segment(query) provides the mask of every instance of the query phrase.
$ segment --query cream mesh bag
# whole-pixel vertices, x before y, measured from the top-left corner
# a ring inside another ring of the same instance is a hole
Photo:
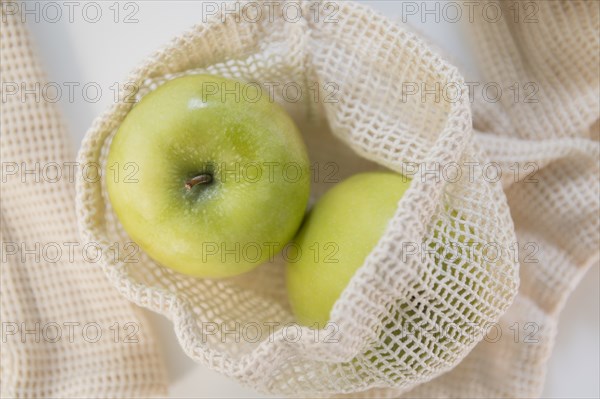
[[[65,124],[54,101],[47,101],[40,95],[36,96],[35,84],[43,86],[47,82],[24,24],[17,13],[6,13],[3,4],[0,34],[0,66],[3,93],[0,118],[2,174],[1,195],[1,220],[0,319],[2,326],[0,358],[0,398],[127,397],[159,397],[167,394],[167,374],[154,336],[142,311],[117,294],[96,263],[90,262],[82,248],[86,244],[79,239],[75,209],[74,159],[75,153]],[[41,173],[49,165],[65,165],[61,179],[51,168],[45,178]],[[8,91],[12,84],[27,88],[31,94],[25,97]],[[73,167],[69,173],[66,167],[70,162]]]
[[[280,395],[322,395],[357,393],[361,396],[397,396],[410,390],[410,396],[501,396],[534,395],[539,392],[543,364],[551,344],[550,338],[534,348],[513,344],[506,339],[493,343],[481,342],[490,326],[504,326],[515,320],[538,321],[542,336],[551,338],[556,314],[552,305],[540,306],[542,300],[566,295],[578,275],[598,249],[591,219],[571,228],[591,249],[576,259],[569,257],[574,248],[554,236],[537,235],[548,226],[528,219],[535,215],[543,219],[555,210],[552,192],[504,182],[525,238],[546,244],[541,275],[537,268],[526,274],[524,287],[540,296],[521,295],[507,314],[519,287],[519,260],[511,249],[517,241],[503,185],[485,178],[483,170],[490,157],[506,167],[514,160],[530,160],[550,164],[561,157],[588,154],[555,184],[568,190],[585,190],[581,203],[597,214],[598,202],[592,196],[598,171],[592,166],[598,155],[583,141],[574,142],[567,152],[559,144],[545,143],[540,157],[536,137],[506,136],[506,130],[530,118],[531,114],[513,115],[496,110],[482,112],[481,128],[492,133],[485,136],[473,133],[470,104],[462,76],[415,35],[364,7],[350,2],[336,2],[335,22],[314,18],[315,2],[297,2],[304,17],[294,22],[284,19],[278,2],[272,20],[241,17],[214,15],[147,59],[126,81],[135,84],[137,100],[168,80],[184,74],[210,73],[275,87],[274,98],[288,109],[301,128],[312,161],[320,164],[336,162],[340,179],[362,170],[386,168],[412,176],[413,180],[386,231],[333,308],[330,319],[335,335],[326,331],[316,340],[314,331],[296,325],[286,298],[283,266],[280,258],[240,277],[220,280],[198,279],[171,272],[140,252],[138,263],[104,258],[103,269],[118,291],[133,302],[169,317],[184,351],[195,360],[262,392]],[[78,178],[77,200],[80,228],[85,238],[100,243],[105,250],[116,241],[124,244],[130,241],[113,214],[104,183]],[[124,90],[121,100],[94,122],[82,145],[78,161],[105,165],[110,140],[133,105]],[[305,94],[315,87],[335,87],[334,100],[306,96],[298,102],[287,101],[283,88],[289,82],[299,84]],[[434,96],[405,96],[403,82],[443,86],[446,90],[442,102]],[[507,47],[505,26],[496,26],[487,40]],[[312,202],[332,186],[321,179],[313,185]],[[243,333],[248,325],[259,329],[260,340],[247,339]],[[550,278],[555,271],[564,272],[569,282],[563,285]],[[561,180],[578,175],[581,166],[586,172],[569,184]]]
[[[518,289],[518,265],[507,251],[499,251],[491,262],[484,250],[489,242],[505,248],[517,240],[501,185],[486,183],[480,169],[483,158],[473,144],[469,96],[457,96],[456,102],[403,98],[401,82],[448,83],[458,95],[463,88],[462,77],[415,36],[367,9],[351,3],[339,3],[339,23],[307,18],[293,23],[277,16],[256,23],[242,17],[238,23],[230,16],[223,25],[217,16],[180,37],[149,59],[127,80],[139,86],[139,98],[165,81],[181,74],[208,72],[250,82],[300,83],[305,92],[315,82],[321,87],[333,82],[340,90],[335,101],[307,101],[284,103],[299,120],[310,119],[310,129],[303,123],[310,157],[318,162],[336,161],[342,174],[361,170],[354,160],[361,158],[415,177],[381,240],[359,270],[332,311],[331,320],[337,331],[334,339],[317,339],[309,328],[289,328],[294,319],[287,303],[282,263],[273,262],[239,278],[224,280],[195,279],[174,273],[141,255],[141,263],[108,262],[103,265],[110,279],[125,296],[172,319],[178,337],[188,356],[265,393],[303,395],[360,392],[372,387],[394,387],[401,392],[454,367],[483,336],[484,330],[507,310]],[[115,219],[103,185],[80,179],[78,189],[79,213],[82,230],[88,239],[110,246],[115,240],[130,241]],[[104,164],[111,138],[133,104],[124,101],[116,105],[94,123],[80,150],[79,162]],[[471,180],[466,174],[448,186],[436,171],[448,163],[478,163]],[[226,333],[250,324],[261,326],[263,339],[253,343]],[[460,239],[472,243],[473,253],[447,245]],[[304,15],[309,15],[312,2],[300,2]],[[418,255],[408,254],[407,242],[419,247]],[[209,324],[218,326],[217,334],[207,334]],[[415,331],[401,335],[404,326],[416,327]],[[434,173],[413,171],[416,164]],[[314,187],[316,197],[328,187]],[[362,168],[373,167],[364,160]]]

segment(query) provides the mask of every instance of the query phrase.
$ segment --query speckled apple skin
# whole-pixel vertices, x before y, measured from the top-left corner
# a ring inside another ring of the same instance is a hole
[[[255,85],[250,85],[210,75],[191,75],[171,80],[147,95],[129,112],[112,140],[105,171],[105,178],[112,207],[126,232],[154,260],[178,272],[199,277],[228,277],[249,271],[278,251],[293,237],[302,221],[308,201],[310,188],[309,159],[299,131],[287,113]],[[186,181],[198,174],[208,172],[213,175],[212,183],[193,186],[191,190],[185,188]]]

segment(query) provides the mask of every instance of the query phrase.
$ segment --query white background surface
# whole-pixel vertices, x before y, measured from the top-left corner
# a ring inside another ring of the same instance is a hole
[[[123,23],[124,17],[136,8],[125,8],[123,2],[117,7],[120,11],[118,22],[114,21],[113,1],[96,2],[102,11],[102,16],[97,23],[86,22],[82,15],[84,2],[78,2],[73,14],[73,22],[69,21],[68,9],[63,2],[57,1],[63,14],[56,23],[50,21],[56,17],[51,9],[45,19],[40,7],[38,22],[35,13],[27,15],[27,21],[32,31],[50,80],[62,86],[67,81],[81,84],[75,89],[72,101],[68,98],[66,88],[60,103],[77,148],[90,123],[113,101],[112,85],[116,82],[124,81],[128,73],[147,55],[165,43],[173,36],[201,21],[202,7],[199,1],[137,1],[136,23]],[[598,377],[600,373],[599,360],[599,321],[600,307],[598,266],[594,265],[570,299],[561,315],[556,347],[550,361],[544,397],[600,397]],[[157,333],[168,367],[171,384],[171,397],[259,397],[261,396],[220,375],[194,363],[183,354],[172,331],[170,323],[162,317],[148,312],[149,318]],[[442,21],[438,23],[431,16],[423,22],[417,16],[407,21],[447,53],[451,60],[473,70],[472,60],[461,25]],[[392,19],[400,20],[402,1],[374,1],[369,3]],[[91,102],[95,91],[90,88],[87,98],[80,89],[89,82],[99,85],[103,91],[97,102]],[[29,2],[28,9],[35,10],[35,3]]]

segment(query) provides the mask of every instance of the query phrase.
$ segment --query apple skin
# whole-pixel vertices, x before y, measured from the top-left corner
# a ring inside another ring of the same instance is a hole
[[[304,254],[297,262],[287,264],[286,276],[289,301],[298,323],[312,328],[323,329],[329,321],[331,310],[350,280],[383,235],[389,221],[393,216],[400,200],[410,185],[410,179],[398,174],[386,172],[356,174],[332,188],[319,200],[309,214],[294,241]],[[411,351],[405,351],[411,336],[424,344],[433,340],[440,346],[451,345],[454,338],[440,331],[457,332],[449,329],[453,323],[442,319],[432,331],[422,329],[429,321],[422,318],[420,312],[425,312],[425,306],[446,306],[442,304],[427,304],[416,302],[416,298],[406,298],[394,304],[397,310],[384,321],[384,328],[381,332],[379,346],[351,360],[351,364],[369,364],[394,379],[401,379],[402,373],[398,373],[395,367],[411,365],[413,372],[421,372],[424,367],[421,359],[414,359]],[[455,273],[463,266],[459,265],[454,251],[458,251],[461,257],[468,256],[471,250],[481,248],[479,243],[472,241],[477,233],[473,227],[467,225],[455,210],[448,210],[452,218],[448,224],[439,223],[427,248],[435,255],[440,272],[432,282],[433,290],[440,291],[440,284],[452,291],[464,290],[460,286],[444,277],[449,272]],[[322,250],[325,243],[335,242],[339,249],[331,258],[339,262],[325,262],[323,254],[315,259],[310,249],[317,246]],[[468,328],[461,320],[454,320],[458,327],[459,332]],[[482,263],[481,253],[475,251],[473,260],[477,263]],[[470,277],[463,280],[469,287],[474,283]],[[439,353],[441,357],[454,355],[452,351]],[[472,305],[477,305],[477,297],[470,299]],[[438,361],[434,357],[426,362]],[[404,359],[401,365],[398,359]],[[419,315],[414,311],[419,308]]]
[[[112,206],[126,233],[154,260],[178,272],[193,276],[218,278],[231,276],[246,272],[268,259],[292,239],[303,219],[310,192],[309,159],[298,129],[286,112],[257,87],[211,75],[191,75],[171,80],[147,95],[129,112],[112,140],[106,165],[105,180]],[[194,185],[191,189],[184,187],[194,176],[210,174],[212,181]],[[221,94],[226,93],[237,90],[238,98],[233,94]]]
[[[286,269],[286,279],[289,301],[299,323],[311,327],[324,328],[329,319],[331,309],[356,271],[363,263],[384,233],[388,223],[396,211],[399,201],[410,185],[410,179],[399,174],[388,172],[370,172],[354,175],[338,184],[323,195],[310,212],[294,241],[303,253],[296,262],[288,262]]]

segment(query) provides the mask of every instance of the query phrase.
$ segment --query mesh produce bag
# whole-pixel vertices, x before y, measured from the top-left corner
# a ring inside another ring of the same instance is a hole
[[[149,59],[127,79],[137,87],[138,100],[168,79],[187,74],[210,73],[257,83],[275,82],[275,95],[299,121],[313,162],[337,162],[341,176],[380,165],[414,177],[384,235],[341,296],[331,314],[336,339],[315,339],[315,332],[305,327],[291,327],[294,319],[287,303],[282,262],[270,262],[245,275],[225,280],[197,279],[174,273],[141,253],[139,263],[105,260],[103,267],[113,284],[130,300],[170,317],[184,351],[193,359],[260,391],[277,394],[309,395],[358,392],[374,387],[393,387],[399,393],[451,369],[481,340],[489,324],[497,321],[510,305],[518,288],[518,264],[508,251],[487,254],[488,242],[504,249],[517,240],[501,185],[488,183],[481,172],[483,158],[473,143],[470,108],[461,76],[414,35],[364,7],[351,3],[337,3],[336,23],[308,17],[315,2],[295,2],[305,17],[292,22],[276,7],[273,20],[225,17],[218,14],[181,36]],[[82,230],[87,238],[108,247],[116,240],[130,241],[114,216],[103,182],[78,179],[78,212]],[[79,162],[106,164],[107,149],[117,128],[134,104],[123,99],[95,122],[81,146]],[[438,101],[434,98],[404,97],[402,82],[447,83],[454,101]],[[339,90],[335,101],[314,101],[314,97],[288,102],[282,88],[291,81],[300,86],[305,94],[315,83],[321,88],[333,83]],[[452,185],[439,176],[444,165],[473,163],[473,174],[453,177]],[[237,339],[231,332],[249,325],[260,327],[262,340]],[[329,187],[322,180],[313,187],[314,199]],[[448,244],[468,241],[468,248]],[[412,332],[400,333],[409,326],[416,327]]]
[[[220,280],[198,279],[177,274],[157,264],[142,252],[138,263],[108,260],[102,265],[111,282],[129,299],[170,318],[183,349],[191,358],[260,391],[273,394],[316,395],[355,393],[361,396],[394,397],[409,391],[411,397],[535,396],[540,393],[545,362],[551,349],[557,315],[566,297],[598,253],[598,144],[593,132],[598,121],[598,14],[590,3],[538,2],[539,24],[523,25],[508,19],[492,25],[478,16],[473,25],[486,75],[504,84],[518,78],[538,81],[546,102],[528,108],[511,106],[503,100],[493,105],[475,101],[475,128],[486,133],[473,132],[469,100],[462,76],[413,34],[360,5],[351,2],[316,4],[322,10],[334,3],[334,15],[315,17],[315,2],[298,2],[302,17],[294,21],[283,17],[282,4],[274,4],[273,19],[216,14],[146,60],[129,78],[138,100],[167,80],[184,74],[211,73],[274,87],[274,98],[288,109],[300,126],[312,161],[322,165],[333,161],[341,178],[363,170],[386,168],[412,176],[412,181],[386,231],[333,308],[330,318],[335,332],[334,340],[296,324],[286,299],[282,258],[236,278]],[[78,180],[78,211],[82,234],[106,247],[130,241],[113,214],[103,181]],[[95,122],[83,142],[78,161],[105,164],[110,140],[133,105],[126,90],[122,99]],[[519,264],[525,254],[511,250],[519,241],[539,244],[538,263],[525,265],[521,273],[523,283],[518,296]],[[538,343],[516,342],[505,333],[516,323],[536,322]],[[539,168],[536,185],[514,178],[514,162],[534,162]],[[291,81],[306,93],[322,87],[335,88],[316,100],[313,95],[291,102],[283,87]],[[416,84],[417,89],[443,87],[438,96],[407,95],[405,83]],[[501,169],[503,179],[492,183],[483,171],[492,159]],[[312,187],[312,202],[332,186],[323,178]],[[506,332],[497,340],[482,340],[490,325]],[[245,326],[259,327],[260,340],[251,340],[243,334]],[[589,43],[584,49],[569,45],[568,41]]]
[[[520,2],[484,2],[481,7],[494,3],[490,9],[498,9],[505,18],[494,22],[477,12],[469,30],[482,74],[481,85],[491,81],[505,91],[500,100],[483,101],[481,96],[474,98],[473,109],[476,142],[484,149],[489,159],[501,166],[503,176],[511,176],[503,182],[521,250],[519,254],[521,284],[513,305],[494,328],[497,332],[481,342],[455,369],[428,384],[423,384],[409,393],[410,397],[539,397],[542,393],[547,363],[555,340],[558,317],[569,295],[591,266],[597,267],[600,247],[600,95],[600,9],[597,1],[524,1]],[[529,85],[516,102],[510,89],[516,82],[521,89]],[[515,23],[515,5],[521,12],[519,23]],[[518,180],[514,172],[519,169]]]
[[[75,214],[74,151],[64,122],[56,105],[36,93],[35,85],[43,85],[46,80],[25,26],[17,13],[6,13],[2,4],[1,45],[2,110],[0,117],[2,173],[1,196],[1,228],[0,319],[2,326],[0,361],[0,398],[21,397],[149,397],[164,396],[167,392],[167,376],[155,339],[141,310],[118,295],[97,265],[82,250],[86,244],[79,239]],[[32,94],[24,96],[14,91],[15,84]]]

